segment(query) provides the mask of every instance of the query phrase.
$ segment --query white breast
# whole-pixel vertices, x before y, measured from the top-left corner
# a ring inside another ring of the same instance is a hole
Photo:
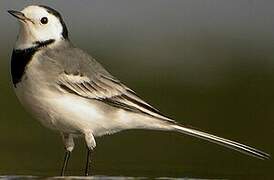
[[[43,60],[41,56],[37,52],[27,67],[21,82],[17,84],[15,90],[16,94],[23,105],[28,111],[44,125],[49,128],[64,132],[79,134],[82,134],[87,131],[92,132],[94,136],[99,136],[116,132],[124,129],[141,128],[148,129],[156,127],[155,123],[157,120],[153,118],[139,114],[133,113],[107,105],[100,101],[83,98],[79,96],[62,91],[53,79],[49,80],[45,70],[41,67]]]
[[[98,136],[115,132],[121,129],[119,123],[112,118],[119,119],[114,117],[116,112],[102,103],[95,100],[90,100],[69,93],[65,93],[58,90],[58,85],[54,82],[47,82],[47,80],[44,76],[47,75],[36,67],[41,66],[39,59],[39,54],[34,56],[32,60],[26,69],[25,74],[22,79],[22,81],[17,84],[15,90],[17,96],[24,107],[45,126],[49,128],[64,132],[74,133],[78,134],[87,131],[93,131],[94,136]]]

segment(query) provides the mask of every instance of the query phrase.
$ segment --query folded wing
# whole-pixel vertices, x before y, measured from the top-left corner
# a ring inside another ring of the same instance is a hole
[[[69,93],[73,93],[74,94],[85,98],[98,100],[103,102],[112,106],[118,107],[128,111],[139,113],[143,113],[143,114],[171,122],[175,121],[171,120],[163,115],[157,110],[137,96],[136,93],[127,87],[118,80],[112,77],[101,74],[94,75],[93,79],[79,73],[77,74],[69,74],[65,72],[59,76],[57,83],[61,89]]]

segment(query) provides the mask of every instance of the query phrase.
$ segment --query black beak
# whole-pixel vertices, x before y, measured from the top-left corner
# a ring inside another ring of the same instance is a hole
[[[8,14],[9,12],[10,14],[18,19],[24,21],[29,19],[27,18],[26,18],[24,14],[22,12],[13,10],[8,10]]]

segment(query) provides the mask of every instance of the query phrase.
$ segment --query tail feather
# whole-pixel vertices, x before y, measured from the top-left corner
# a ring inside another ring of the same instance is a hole
[[[197,130],[190,128],[178,125],[171,125],[176,131],[196,137],[212,142],[237,151],[263,160],[268,159],[270,159],[271,156],[267,153],[264,152],[240,143],[230,140],[223,138],[210,134]]]

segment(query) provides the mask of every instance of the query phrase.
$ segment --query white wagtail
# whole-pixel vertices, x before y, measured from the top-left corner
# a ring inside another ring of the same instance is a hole
[[[64,175],[70,154],[74,147],[74,143],[73,138],[80,136],[85,138],[86,145],[88,149],[85,175],[88,175],[91,162],[91,151],[96,147],[95,137],[111,134],[128,129],[144,129],[170,131],[175,131],[197,137],[238,151],[261,159],[269,159],[270,155],[254,148],[182,125],[167,117],[137,96],[135,92],[126,86],[102,67],[98,62],[84,51],[73,46],[69,39],[67,28],[60,14],[55,10],[49,7],[41,5],[33,5],[25,8],[21,11],[10,10],[8,12],[19,20],[20,24],[20,31],[12,54],[11,63],[11,70],[12,80],[16,94],[22,104],[44,125],[61,133],[66,151],[61,174]]]

